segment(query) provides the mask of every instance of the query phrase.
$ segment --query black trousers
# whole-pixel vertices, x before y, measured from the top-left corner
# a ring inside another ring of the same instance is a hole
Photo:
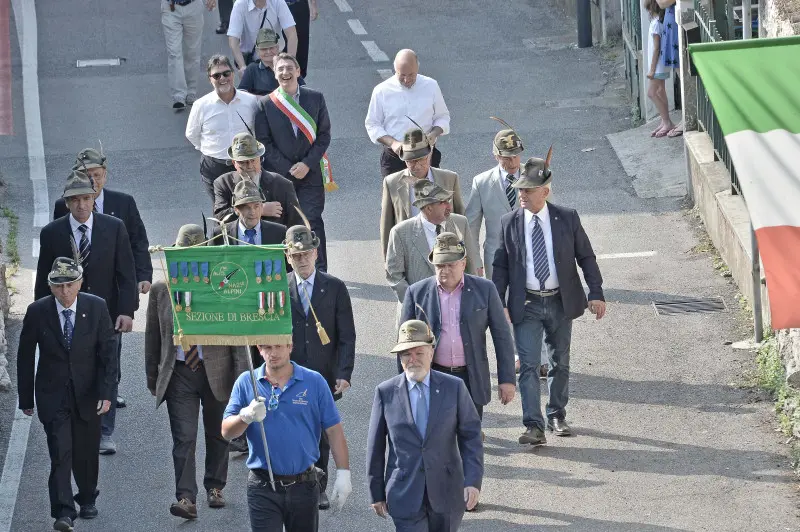
[[[51,464],[48,486],[52,518],[57,519],[63,517],[77,518],[75,502],[81,505],[94,503],[99,493],[97,489],[99,466],[100,417],[94,414],[87,422],[80,417],[72,389],[68,382],[67,402],[61,405],[54,418],[43,423]],[[73,499],[72,482],[73,475],[78,489],[78,494]]]
[[[316,482],[300,482],[285,486],[276,480],[276,490],[272,490],[268,477],[251,471],[248,476],[247,493],[247,499],[252,532],[283,532],[285,527],[285,532],[317,532],[319,523],[319,489]]]
[[[206,445],[205,470],[203,484],[206,491],[213,488],[222,489],[226,486],[228,467],[228,443],[221,435],[222,416],[227,403],[218,401],[210,388],[204,366],[200,365],[194,372],[181,361],[176,361],[172,376],[165,394],[173,442],[172,453],[176,487],[175,495],[177,500],[184,498],[196,502],[197,491],[196,474],[196,446],[198,426],[198,419],[201,402]]]
[[[234,0],[218,0],[218,5],[220,21],[223,24],[227,27],[229,25],[230,17],[232,10]]]
[[[312,229],[320,240],[316,268],[327,273],[327,264],[326,241],[325,228],[322,216],[325,204],[325,189],[323,185],[316,186],[300,185],[294,184],[300,207],[308,219]]]
[[[295,21],[298,41],[296,58],[300,65],[301,71],[301,75],[305,78],[307,74],[307,69],[309,50],[310,22],[310,8],[307,0],[300,0],[288,6]],[[284,41],[287,42],[286,36],[284,32]]]
[[[322,430],[319,445],[319,451],[320,455],[318,460],[315,464],[315,467],[322,471],[319,481],[320,492],[326,492],[328,481],[328,467],[330,456],[330,445],[325,431]],[[334,395],[334,400],[337,401],[342,397],[342,393]]]
[[[122,334],[117,332],[117,352],[118,372],[116,382],[111,392],[110,402],[111,404],[108,412],[101,417],[101,434],[107,436],[112,436],[115,430],[116,410],[116,401],[118,396],[119,384],[121,377],[121,342]]]
[[[385,147],[381,153],[380,163],[381,167],[381,174],[384,178],[391,174],[406,169],[406,164],[395,152],[388,147]],[[431,158],[431,166],[439,168],[441,160],[441,152],[434,146]]]
[[[215,179],[223,174],[234,170],[233,165],[222,161],[222,160],[210,157],[205,155],[201,155],[200,168],[200,172],[203,183],[212,201],[212,213],[213,211],[213,204],[215,199],[214,188],[213,186]]]
[[[471,396],[471,391],[469,378],[468,371],[456,372],[450,372],[444,367],[438,364],[432,364],[432,369],[448,374],[461,379],[465,384]],[[478,404],[473,401],[479,416],[482,421],[483,405]]]

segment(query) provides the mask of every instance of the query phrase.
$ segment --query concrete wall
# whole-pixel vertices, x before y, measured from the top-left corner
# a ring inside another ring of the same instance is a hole
[[[0,391],[8,391],[11,387],[11,382],[7,368],[8,364],[7,359],[7,345],[5,322],[10,308],[9,297],[9,292],[6,283],[6,264],[0,264]]]
[[[694,200],[710,238],[728,267],[741,293],[752,303],[753,292],[752,261],[749,214],[742,198],[731,193],[730,176],[724,164],[714,160],[713,146],[706,132],[686,131],[684,135],[689,163]],[[778,349],[783,359],[789,384],[800,389],[800,329],[777,331]],[[768,293],[764,284],[760,283],[764,328],[768,330],[770,322]]]
[[[606,4],[606,11],[605,16],[607,37],[609,40],[621,35],[622,27],[622,17],[620,0],[605,0]],[[600,44],[602,37],[602,28],[599,4],[599,0],[590,0],[591,10],[593,41]],[[574,20],[576,17],[576,0],[553,0],[554,4]],[[577,24],[574,29],[577,41]]]
[[[800,35],[800,0],[759,0],[759,18],[760,22],[759,31],[759,37],[776,37]]]

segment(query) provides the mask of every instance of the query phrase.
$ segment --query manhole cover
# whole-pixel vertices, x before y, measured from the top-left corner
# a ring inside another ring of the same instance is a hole
[[[681,299],[665,301],[654,301],[652,302],[656,315],[668,315],[694,313],[705,313],[725,311],[726,307],[723,298],[689,298],[685,299]]]

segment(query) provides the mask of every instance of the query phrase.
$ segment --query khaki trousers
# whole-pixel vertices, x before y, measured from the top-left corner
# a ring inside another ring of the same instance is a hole
[[[171,12],[169,0],[161,0],[162,23],[168,55],[168,84],[173,102],[195,101],[197,95],[198,81],[201,70],[200,61],[204,15],[203,17],[204,4],[203,0],[195,0],[186,6],[175,5],[175,10]]]

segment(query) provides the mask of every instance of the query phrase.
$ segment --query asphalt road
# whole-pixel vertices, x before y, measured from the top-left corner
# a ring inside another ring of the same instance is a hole
[[[609,308],[602,322],[584,316],[574,324],[570,418],[577,435],[535,450],[516,443],[522,429],[519,399],[504,407],[494,400],[485,411],[486,467],[480,511],[466,516],[462,530],[684,531],[797,530],[795,485],[769,404],[731,385],[752,366],[752,356],[724,345],[744,336],[733,288],[713,271],[709,256],[691,252],[698,240],[677,199],[643,200],[636,197],[604,135],[628,127],[628,103],[620,96],[599,51],[564,46],[575,40],[573,24],[560,16],[546,0],[479,1],[348,0],[353,12],[342,13],[333,2],[321,2],[321,19],[313,23],[309,85],[324,91],[334,125],[330,153],[341,189],[328,195],[326,210],[330,270],[350,286],[359,336],[353,387],[339,403],[350,448],[354,490],[342,513],[324,512],[321,530],[391,530],[391,525],[372,515],[365,487],[364,451],[373,386],[394,374],[394,362],[387,352],[393,343],[394,297],[384,281],[378,237],[380,182],[378,149],[369,142],[362,124],[371,90],[390,63],[373,61],[359,41],[372,40],[391,58],[399,48],[412,47],[421,55],[421,73],[438,78],[452,115],[452,133],[442,139],[443,166],[458,172],[466,192],[474,175],[494,165],[489,145],[498,125],[487,116],[501,116],[513,124],[524,140],[527,156],[542,156],[553,143],[556,201],[577,208],[598,254],[655,251],[654,256],[600,260]],[[59,194],[75,153],[101,139],[109,160],[110,187],[136,195],[152,243],[169,243],[182,223],[197,222],[212,211],[197,172],[199,156],[182,135],[188,113],[173,113],[166,85],[166,57],[157,2],[66,0],[37,3],[40,112],[51,203]],[[247,470],[241,457],[232,457],[225,510],[211,510],[201,501],[198,521],[187,524],[167,513],[174,489],[166,408],[156,409],[145,386],[143,356],[143,312],[136,314],[135,331],[125,337],[122,390],[129,407],[118,414],[117,455],[101,458],[99,518],[76,524],[85,531],[245,530],[249,528],[243,489]],[[15,352],[14,330],[29,299],[32,256],[32,190],[28,175],[20,61],[15,31],[21,20],[11,20],[16,136],[0,138],[0,168],[9,185],[10,203],[20,215],[20,252],[24,259],[8,337]],[[49,465],[42,425],[32,422],[11,531],[50,530],[46,484]],[[651,300],[684,295],[723,296],[729,312],[657,318]],[[0,460],[4,459],[16,398],[10,393],[1,398]],[[216,14],[207,16],[202,57],[228,49],[223,37],[215,35]],[[76,59],[126,57],[122,66],[76,69]],[[358,18],[369,35],[354,36],[346,20]]]

